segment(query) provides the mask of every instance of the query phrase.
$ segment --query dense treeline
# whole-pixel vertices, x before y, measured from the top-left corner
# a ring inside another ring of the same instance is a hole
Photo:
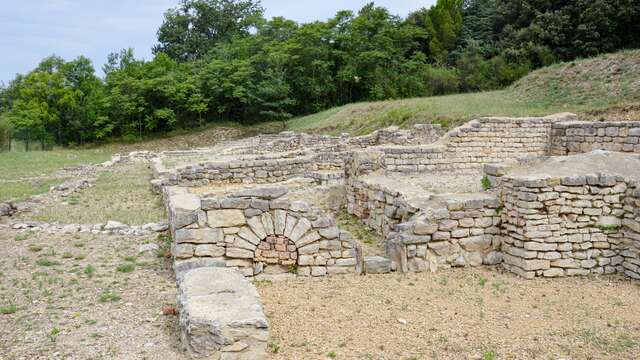
[[[131,139],[178,128],[188,128],[223,119],[244,122],[281,120],[351,102],[422,96],[493,89],[506,86],[536,68],[561,60],[568,60],[640,45],[640,2],[633,0],[439,0],[435,6],[418,10],[403,19],[371,3],[356,13],[343,10],[327,21],[301,24],[282,18],[265,19],[259,0],[182,0],[179,6],[166,12],[152,61],[138,60],[130,49],[111,54],[103,68],[104,78],[98,77],[90,61],[83,57],[68,62],[54,56],[47,58],[32,72],[18,76],[5,87],[0,88],[0,146],[6,136],[44,144],[70,145],[115,138]]]

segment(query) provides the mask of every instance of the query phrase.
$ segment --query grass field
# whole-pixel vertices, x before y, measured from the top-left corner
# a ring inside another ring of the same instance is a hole
[[[102,163],[110,158],[111,152],[104,149],[95,149],[93,150],[63,150],[28,152],[14,152],[0,153],[0,201],[12,199],[17,200],[22,200],[30,196],[48,191],[49,187],[63,182],[67,179],[58,176],[56,172],[67,167],[76,167],[82,165]]]
[[[114,220],[131,225],[139,225],[164,221],[164,210],[160,197],[152,193],[150,184],[151,172],[145,164],[126,164],[116,166],[101,173],[93,186],[72,195],[63,202],[59,201],[39,207],[27,215],[29,219],[42,221],[50,223],[73,224],[86,224],[105,223],[110,220]]]
[[[567,111],[577,113],[586,119],[610,118],[628,118],[625,114],[631,112],[637,117],[640,98],[640,51],[635,50],[603,55],[595,58],[558,64],[535,71],[505,90],[487,92],[376,102],[355,103],[335,108],[319,113],[290,120],[288,124],[291,130],[310,131],[320,133],[338,134],[344,132],[359,135],[384,127],[393,125],[406,126],[418,123],[441,123],[446,129],[480,116],[538,116]]]

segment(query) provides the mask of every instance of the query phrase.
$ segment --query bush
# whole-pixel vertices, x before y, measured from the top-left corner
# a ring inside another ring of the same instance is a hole
[[[9,148],[9,143],[10,139],[9,134],[9,127],[4,118],[0,117],[0,151],[4,150]]]

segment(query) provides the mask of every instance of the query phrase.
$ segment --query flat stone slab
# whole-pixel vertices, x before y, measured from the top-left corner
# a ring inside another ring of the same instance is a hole
[[[192,357],[205,357],[215,359],[230,359],[257,360],[266,358],[266,351],[268,335],[268,325],[259,296],[254,286],[239,272],[233,268],[205,267],[186,271],[178,280],[178,308],[180,315],[181,339],[185,349]]]
[[[364,261],[365,273],[368,274],[383,274],[391,272],[391,261],[387,258],[379,256],[368,256],[370,257],[365,257]]]
[[[566,156],[550,157],[526,166],[516,166],[506,171],[506,176],[522,179],[540,179],[552,177],[568,177],[595,174],[600,173],[610,175],[616,175],[631,179],[640,179],[640,156],[636,154],[613,152],[597,150],[588,153]]]

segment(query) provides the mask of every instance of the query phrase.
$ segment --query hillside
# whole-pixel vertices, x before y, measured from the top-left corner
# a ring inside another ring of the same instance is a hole
[[[351,104],[331,109],[320,113],[289,120],[289,129],[328,133],[348,132],[354,134],[366,133],[381,127],[393,125],[406,126],[414,123],[437,122],[449,127],[479,116],[500,115],[508,116],[543,115],[556,112],[568,111],[580,114],[586,119],[620,119],[639,118],[640,109],[640,50],[616,52],[585,60],[556,64],[533,72],[505,90],[477,93],[377,102]]]

